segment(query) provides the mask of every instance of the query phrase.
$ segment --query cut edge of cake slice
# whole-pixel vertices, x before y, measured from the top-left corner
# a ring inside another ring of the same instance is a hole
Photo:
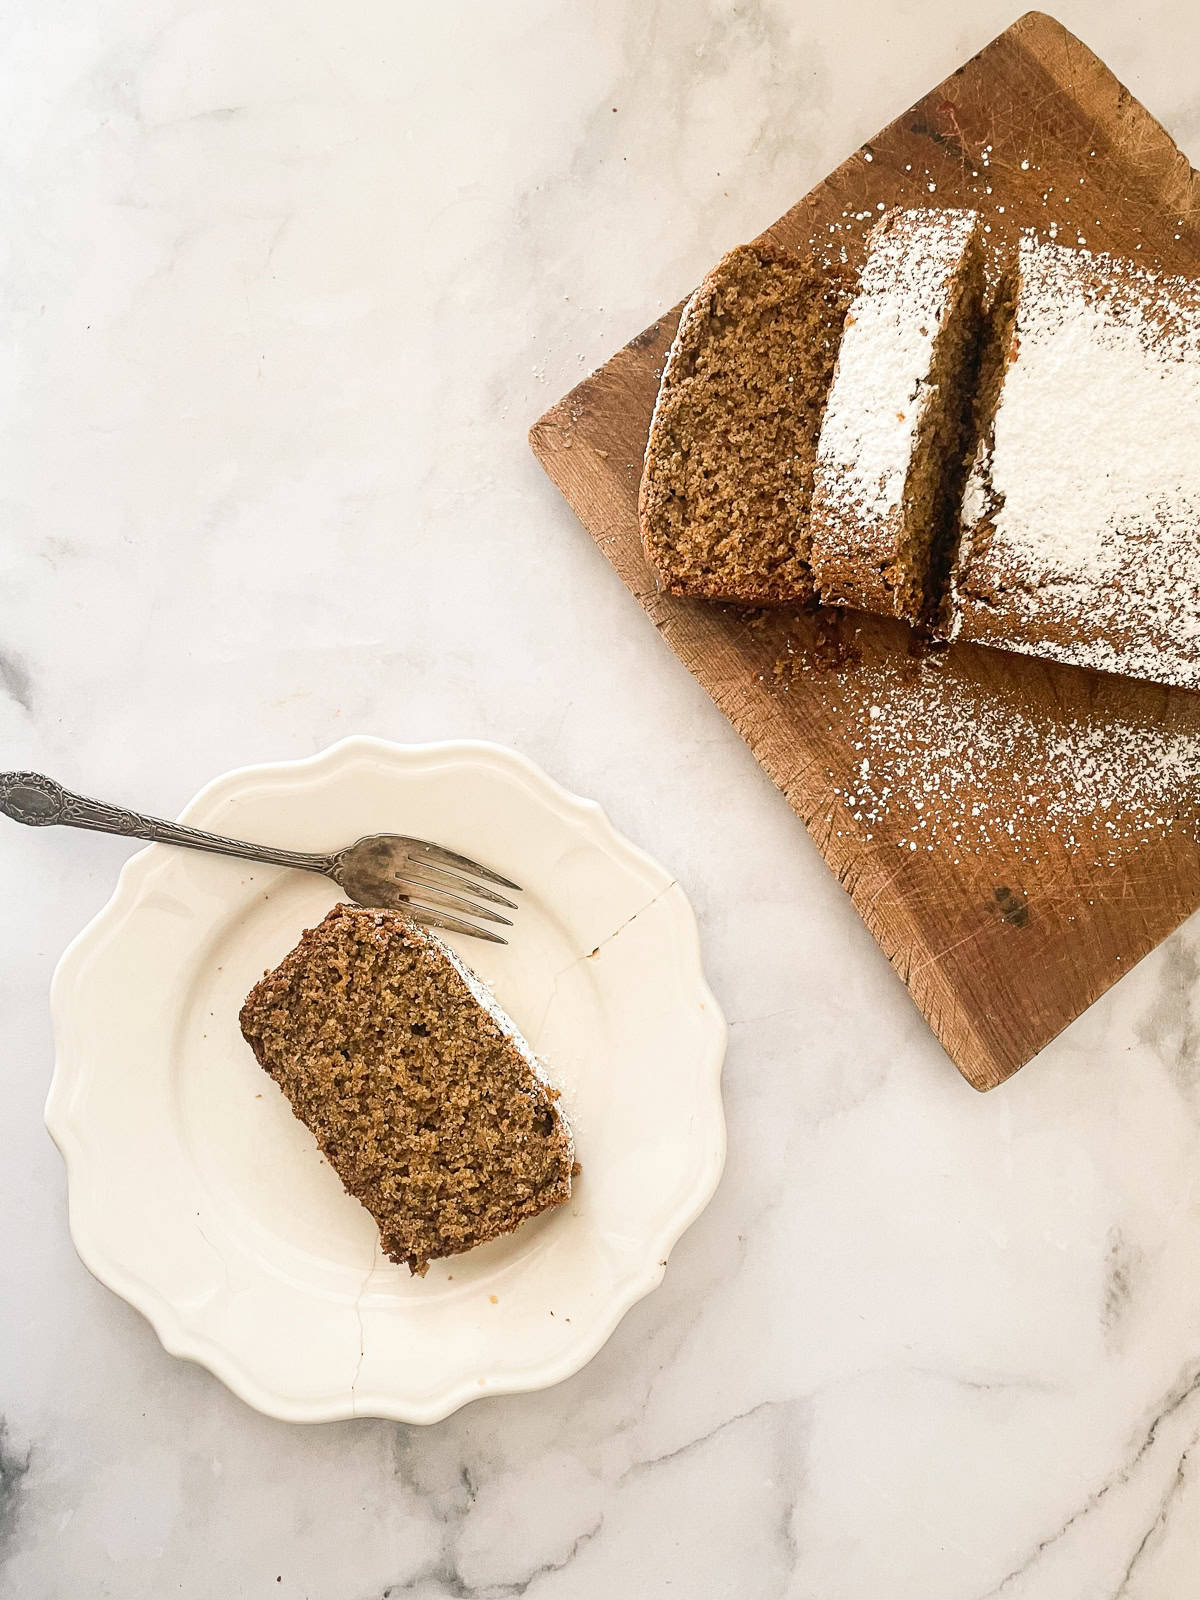
[[[968,574],[974,555],[983,552],[994,531],[994,519],[1001,502],[994,490],[991,472],[996,414],[1008,365],[1015,358],[1017,307],[1021,280],[1015,255],[1010,255],[1003,263],[985,302],[970,439],[964,452],[962,475],[947,546],[948,555],[933,627],[937,637],[952,641],[960,633],[970,586]]]
[[[808,524],[817,438],[850,290],[849,268],[819,264],[762,243],[735,247],[712,269],[686,304],[664,368],[648,438],[639,497],[639,519],[644,551],[663,591],[675,595],[753,605],[812,601]]]
[[[857,293],[848,313],[820,436],[813,488],[811,561],[819,600],[925,624],[937,606],[956,531],[963,458],[968,448],[985,276],[981,221],[974,210],[892,210],[873,229]]]
[[[338,904],[252,990],[239,1014],[242,1031],[260,1064],[281,1088],[297,1118],[307,1126],[347,1191],[363,1205],[376,1221],[385,1254],[422,1276],[432,1259],[455,1255],[513,1231],[527,1220],[570,1199],[576,1170],[573,1135],[542,1063],[490,991],[443,940],[394,911]]]

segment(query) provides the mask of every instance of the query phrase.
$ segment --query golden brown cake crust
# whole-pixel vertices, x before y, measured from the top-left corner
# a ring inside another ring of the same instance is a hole
[[[813,595],[808,559],[808,515],[817,438],[849,293],[848,273],[789,255],[768,245],[733,249],[705,279],[686,307],[666,365],[650,432],[639,499],[639,514],[645,552],[666,592],[756,605],[805,601]]]
[[[516,1228],[521,1222],[570,1198],[573,1154],[570,1132],[523,1041],[499,1008],[482,1005],[469,976],[440,941],[395,912],[342,905],[336,906],[250,994],[240,1014],[241,1028],[262,1066],[279,1084],[297,1117],[307,1125],[348,1191],[373,1214],[387,1255],[423,1274],[430,1260],[466,1250]]]

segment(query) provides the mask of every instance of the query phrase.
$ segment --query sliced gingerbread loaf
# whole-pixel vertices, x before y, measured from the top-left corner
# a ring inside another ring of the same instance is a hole
[[[919,622],[927,619],[944,575],[957,520],[957,506],[949,481],[968,444],[984,282],[984,257],[979,215],[967,210],[896,210],[884,216],[872,232],[858,290],[849,310],[824,416],[815,466],[811,521],[811,561],[820,600]]]
[[[337,905],[251,993],[241,1012],[242,1033],[346,1186],[375,1218],[386,1255],[422,1274],[431,1259],[459,1253],[508,1232],[571,1196],[574,1151],[570,1131],[527,1043],[477,978],[441,940],[392,911]]]
[[[763,244],[731,250],[704,280],[686,306],[665,367],[646,452],[639,507],[644,549],[663,589],[673,594],[759,605],[811,599],[812,582],[808,559],[808,518],[818,434],[851,285],[845,269],[817,265]]]
[[[1150,273],[1128,260],[1026,239],[994,320],[993,359],[984,363],[982,435],[963,501],[963,536],[951,576],[947,635],[1168,684],[1200,689],[1200,282]]]

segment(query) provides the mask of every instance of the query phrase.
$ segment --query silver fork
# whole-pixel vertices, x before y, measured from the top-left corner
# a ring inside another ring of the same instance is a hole
[[[421,924],[505,944],[507,940],[492,929],[478,926],[469,917],[511,928],[513,922],[492,907],[516,910],[516,905],[487,884],[521,892],[518,885],[475,861],[427,841],[394,834],[373,834],[325,855],[249,843],[143,815],[69,792],[51,778],[31,772],[0,773],[0,813],[29,826],[63,825],[190,848],[322,874],[332,879],[357,905],[400,909]]]

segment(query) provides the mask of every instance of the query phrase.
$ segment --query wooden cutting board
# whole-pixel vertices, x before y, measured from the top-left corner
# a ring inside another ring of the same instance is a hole
[[[751,612],[660,596],[641,552],[636,510],[643,453],[663,362],[678,323],[679,309],[659,319],[543,416],[530,433],[536,456],[666,640],[737,728],[803,821],[954,1062],[976,1088],[992,1088],[1013,1073],[1200,904],[1200,696],[968,646],[921,654],[902,625],[851,613],[786,610]],[[886,206],[978,206],[998,242],[1030,228],[1066,243],[1122,252],[1169,271],[1200,274],[1200,181],[1164,130],[1084,45],[1050,17],[1030,12],[855,154],[766,232],[783,247],[861,256],[863,234]]]

